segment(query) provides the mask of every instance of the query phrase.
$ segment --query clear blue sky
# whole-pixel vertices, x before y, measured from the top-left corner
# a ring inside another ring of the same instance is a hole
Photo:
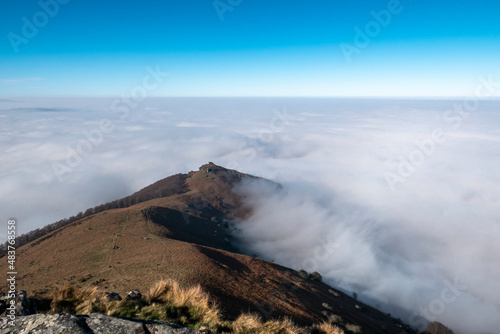
[[[388,1],[319,0],[307,1],[277,0],[219,0],[232,8],[219,16],[212,0],[150,1],[124,1],[64,0],[54,17],[39,12],[43,10],[38,1],[1,0],[0,5],[0,98],[20,96],[68,96],[123,95],[142,82],[147,66],[160,68],[170,74],[163,84],[150,94],[158,96],[471,96],[480,76],[492,75],[500,80],[500,0],[462,1],[401,0],[398,13],[392,14],[390,22],[373,33],[368,45],[363,46],[347,60],[340,46],[345,42],[355,47],[355,26],[365,31],[366,24],[375,20],[370,12],[388,9]],[[38,20],[38,33],[34,36],[23,34],[23,16],[31,23]],[[13,35],[26,39],[13,47]]]

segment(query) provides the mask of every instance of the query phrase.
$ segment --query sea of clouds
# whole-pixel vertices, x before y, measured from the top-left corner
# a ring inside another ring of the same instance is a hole
[[[280,192],[261,184],[249,184],[238,189],[255,210],[248,220],[238,223],[236,232],[248,252],[293,268],[321,272],[325,281],[349,293],[356,292],[359,299],[400,317],[406,323],[423,330],[423,319],[441,321],[460,333],[497,333],[500,326],[500,242],[500,100],[430,100],[251,98],[146,99],[140,103],[127,104],[111,99],[83,99],[0,99],[0,241],[6,241],[8,219],[16,219],[19,233],[24,233],[108,201],[123,197],[169,175],[194,170],[208,161],[230,168],[271,179],[284,185]]]

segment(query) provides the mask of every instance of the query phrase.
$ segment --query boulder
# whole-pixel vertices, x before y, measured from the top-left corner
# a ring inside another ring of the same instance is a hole
[[[211,333],[207,330],[195,330],[188,328],[184,328],[176,324],[165,322],[147,320],[125,319],[108,316],[103,314],[93,313],[89,315],[78,316],[67,314],[37,314],[26,316],[17,316],[12,327],[5,317],[0,318],[0,333],[11,334],[17,333],[22,334],[91,334],[127,334],[131,333],[140,334],[152,333],[159,334],[198,334]]]
[[[7,334],[13,333],[23,334],[27,333],[34,334],[68,334],[72,333],[79,334],[87,334],[92,333],[80,318],[70,314],[57,314],[53,315],[35,314],[37,315],[21,316],[17,316],[14,322],[14,326],[13,327],[7,318],[2,318],[0,325],[0,332]]]
[[[142,295],[139,290],[132,290],[127,293],[126,300],[140,300],[142,297]]]
[[[121,319],[101,314],[93,313],[86,319],[87,326],[95,333],[117,334],[121,333],[125,334],[126,333],[145,333],[143,323],[130,320]]]
[[[105,293],[107,301],[110,302],[116,301],[120,301],[122,300],[121,296],[117,293],[113,292],[107,292]]]

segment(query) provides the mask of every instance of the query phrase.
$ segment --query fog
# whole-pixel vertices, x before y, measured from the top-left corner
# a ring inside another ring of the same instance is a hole
[[[457,333],[497,333],[500,326],[500,266],[498,258],[500,251],[500,139],[500,101],[489,101],[403,100],[265,98],[197,99],[147,99],[125,112],[109,99],[64,99],[0,100],[0,241],[6,241],[7,219],[15,218],[21,233],[73,215],[90,207],[125,196],[166,176],[195,169],[209,161],[230,168],[271,179],[284,185],[280,191],[260,183],[247,184],[237,189],[254,209],[252,217],[236,224],[236,234],[248,252],[293,268],[321,272],[324,281],[349,293],[356,292],[359,299],[400,317],[402,321],[422,330],[423,318],[443,322]]]

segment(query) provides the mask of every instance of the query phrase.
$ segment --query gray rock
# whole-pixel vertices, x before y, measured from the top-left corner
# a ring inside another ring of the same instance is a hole
[[[110,334],[123,334],[134,333],[138,334],[147,333],[144,329],[144,324],[140,322],[136,322],[131,320],[127,320],[113,317],[101,314],[93,313],[86,319],[87,326],[95,333]]]
[[[120,301],[122,300],[121,296],[117,293],[113,292],[106,292],[105,294],[108,302],[116,301]]]
[[[207,331],[188,329],[190,328],[184,328],[176,324],[172,323],[148,320],[128,319],[117,318],[97,313],[91,313],[86,321],[88,326],[94,333],[105,334],[122,334],[135,333],[140,334],[144,333],[167,334],[199,334],[208,333]]]
[[[2,317],[0,327],[0,332],[6,334],[10,333],[23,334],[73,334],[71,333],[80,334],[87,334],[91,333],[85,323],[78,317],[68,314],[59,314],[51,315],[35,314],[37,315],[21,316],[17,316],[12,327],[8,320],[10,319]]]
[[[27,297],[27,293],[23,290],[19,290],[21,291],[17,291],[15,299],[15,315],[28,315],[36,312],[36,305]],[[7,308],[11,306],[10,302],[11,300],[7,294],[2,294],[0,297],[0,316],[6,316],[10,312]]]
[[[181,329],[170,328],[165,326],[159,325],[146,325],[149,332],[149,333],[162,334],[182,334],[201,333],[205,333],[201,331],[196,331],[189,329],[185,328]]]
[[[138,300],[142,298],[142,295],[139,290],[132,290],[127,293],[126,300]]]
[[[31,314],[31,311],[36,312],[36,310],[31,310],[31,301],[27,296],[27,292],[23,290],[19,291],[18,292],[16,298],[16,307],[19,315],[27,315]]]
[[[9,323],[9,319],[5,317],[0,317],[0,333],[5,334],[72,334],[127,334],[131,333],[136,334],[146,334],[150,333],[161,334],[200,334],[211,333],[207,330],[195,330],[181,327],[176,324],[158,321],[131,319],[123,319],[96,313],[91,313],[90,315],[76,316],[69,314],[38,314],[26,316],[17,316],[14,322],[14,327]]]

